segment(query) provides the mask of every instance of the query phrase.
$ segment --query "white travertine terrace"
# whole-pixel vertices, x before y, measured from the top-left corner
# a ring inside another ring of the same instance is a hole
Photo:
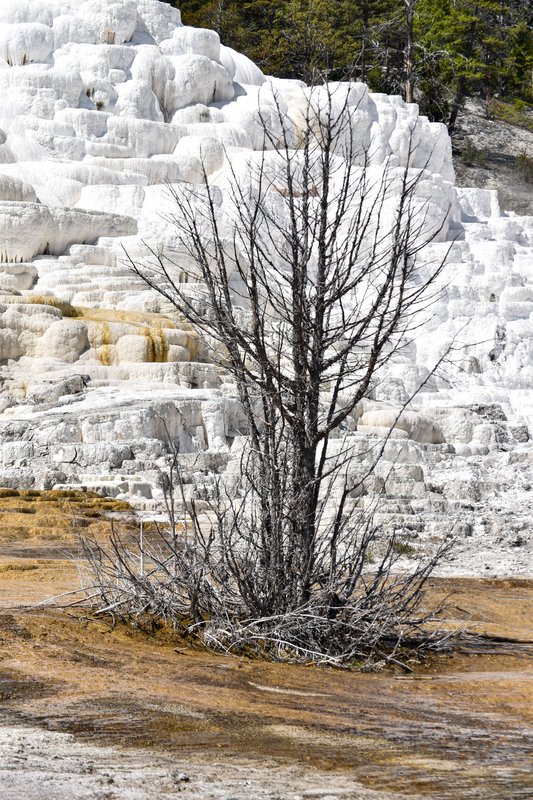
[[[166,426],[188,461],[190,484],[209,480],[209,471],[224,469],[238,450],[242,421],[234,388],[206,358],[192,330],[175,319],[159,297],[131,274],[123,258],[124,251],[142,259],[145,241],[157,250],[176,252],[179,233],[163,217],[173,209],[164,184],[200,186],[206,170],[222,202],[234,174],[245,180],[260,158],[276,183],[283,179],[274,145],[280,135],[280,107],[296,144],[310,96],[320,104],[320,89],[265,77],[249,59],[221,45],[215,32],[182,26],[179,11],[153,0],[1,0],[0,11],[0,485],[26,486],[87,485],[150,507],[157,468],[165,464]],[[393,470],[377,521],[420,538],[446,534],[453,527],[476,565],[487,547],[495,548],[503,568],[524,569],[530,554],[533,412],[533,286],[532,273],[533,219],[501,214],[495,192],[455,188],[449,137],[444,126],[429,122],[399,98],[369,93],[363,84],[336,87],[339,104],[348,94],[353,136],[371,155],[371,170],[399,169],[407,162],[410,131],[415,145],[414,167],[425,170],[417,190],[420,203],[427,203],[427,225],[441,231],[424,253],[425,270],[452,246],[442,283],[448,287],[421,335],[351,422],[362,449],[396,420],[397,410],[458,331],[471,344],[458,366],[432,378],[397,424],[386,449],[382,473]],[[368,497],[380,489],[380,470],[366,487]]]

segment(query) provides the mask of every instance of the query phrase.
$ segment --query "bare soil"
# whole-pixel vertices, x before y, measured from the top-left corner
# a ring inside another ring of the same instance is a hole
[[[413,666],[414,672],[366,674],[259,662],[242,658],[221,657],[185,647],[161,631],[152,637],[137,630],[93,619],[79,610],[63,611],[38,602],[76,587],[78,578],[75,564],[66,553],[76,551],[76,531],[82,529],[103,537],[109,529],[108,511],[122,511],[97,498],[77,492],[66,498],[47,493],[0,497],[0,795],[3,800],[71,800],[143,800],[175,797],[236,799],[253,798],[425,798],[514,800],[533,796],[533,662],[533,580],[433,579],[430,590],[435,601],[451,593],[448,624],[491,635],[475,653],[470,649]]]

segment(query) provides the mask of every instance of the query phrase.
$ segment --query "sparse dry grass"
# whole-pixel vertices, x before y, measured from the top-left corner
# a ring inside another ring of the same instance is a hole
[[[11,572],[26,572],[40,569],[39,568],[39,563],[34,561],[28,560],[22,560],[18,561],[12,561],[4,563],[0,563],[0,574]]]
[[[492,117],[503,121],[515,126],[520,127],[533,132],[533,112],[530,107],[525,104],[521,106],[495,99],[491,99],[487,105],[488,112]]]

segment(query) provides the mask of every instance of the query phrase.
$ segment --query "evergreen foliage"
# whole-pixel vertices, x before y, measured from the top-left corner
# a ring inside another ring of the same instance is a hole
[[[165,0],[179,7],[185,24],[212,28],[218,31],[224,43],[248,55],[267,73],[312,82],[314,74],[326,71],[333,80],[350,76],[369,83],[373,90],[406,95],[414,87],[414,98],[431,118],[452,122],[463,97],[469,95],[533,102],[533,8],[523,0],[280,0],[275,3],[263,0]],[[412,26],[408,23],[410,10],[413,14]],[[411,35],[412,58],[408,58]]]
[[[446,118],[452,107],[466,95],[477,95],[487,100],[494,96],[510,99],[521,99],[527,102],[533,101],[532,71],[533,67],[533,9],[519,0],[418,0],[415,21],[415,37],[417,44],[418,87],[426,101],[432,107],[433,116]]]

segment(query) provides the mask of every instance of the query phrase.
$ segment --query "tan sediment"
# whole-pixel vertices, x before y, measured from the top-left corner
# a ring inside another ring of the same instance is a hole
[[[74,542],[76,519],[84,519],[93,533],[104,537],[109,520],[102,516],[83,516],[85,512],[112,510],[113,502],[92,496],[57,497],[34,495],[23,502],[21,495],[0,496],[0,512],[30,526],[25,540],[0,539],[0,545],[9,548],[0,559],[0,672],[19,688],[3,701],[3,709],[50,730],[65,731],[91,743],[144,749],[211,761],[222,757],[229,763],[295,765],[324,775],[327,770],[394,795],[465,798],[483,787],[485,799],[504,800],[527,797],[532,786],[529,768],[533,733],[533,663],[524,655],[471,655],[460,653],[417,665],[413,674],[393,673],[363,674],[260,662],[242,658],[222,657],[193,650],[163,629],[150,636],[132,627],[94,620],[82,610],[63,612],[47,607],[29,609],[30,602],[76,585],[76,568],[68,559],[46,557],[46,526],[39,508],[55,510],[49,524],[65,546]],[[533,581],[434,580],[429,589],[436,600],[455,591],[449,605],[452,623],[532,642],[530,611],[533,603]],[[17,510],[24,502],[38,509],[30,515]],[[28,541],[34,542],[33,554],[25,556]]]

